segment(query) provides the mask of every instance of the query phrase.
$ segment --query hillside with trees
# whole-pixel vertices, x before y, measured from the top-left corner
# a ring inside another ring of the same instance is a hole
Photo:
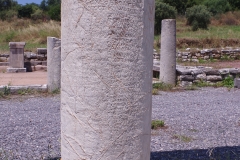
[[[35,3],[30,3],[25,5],[21,5],[16,2],[18,1],[12,0],[0,0],[0,19],[3,20],[11,21],[14,18],[28,18],[34,20],[44,20],[42,21],[51,20],[49,19],[54,20],[60,21],[61,19],[60,15],[61,11],[61,0],[42,0],[41,4],[39,5]]]

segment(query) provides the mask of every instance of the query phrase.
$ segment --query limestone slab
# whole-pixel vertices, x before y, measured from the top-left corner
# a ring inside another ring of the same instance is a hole
[[[7,68],[7,72],[10,73],[17,73],[26,72],[26,68]]]

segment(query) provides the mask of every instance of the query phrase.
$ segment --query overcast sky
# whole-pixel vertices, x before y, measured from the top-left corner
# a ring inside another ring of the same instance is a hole
[[[41,0],[17,0],[18,4],[22,4],[25,5],[27,3],[34,3],[39,4],[43,1]]]

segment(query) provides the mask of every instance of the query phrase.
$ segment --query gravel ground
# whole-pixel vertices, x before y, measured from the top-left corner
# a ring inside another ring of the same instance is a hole
[[[24,99],[20,98],[11,100],[0,100],[0,153],[0,159],[9,160],[35,160],[44,159],[56,157],[60,157],[60,99],[58,95],[54,97],[44,97],[30,98]]]
[[[170,92],[160,92],[161,95],[153,96],[153,111],[152,118],[157,119],[164,120],[167,127],[156,130],[152,130],[151,155],[151,160],[173,160],[177,159],[184,160],[203,160],[207,159],[240,160],[240,90],[233,90],[229,91],[225,88],[203,88],[203,89],[192,91]],[[60,155],[60,95],[52,97],[37,97],[19,98],[8,100],[0,100],[0,159],[8,160],[17,159],[24,160],[37,159],[57,159]]]

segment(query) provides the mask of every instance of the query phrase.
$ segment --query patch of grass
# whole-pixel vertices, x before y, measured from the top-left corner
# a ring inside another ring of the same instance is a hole
[[[172,137],[175,139],[177,139],[186,143],[191,142],[193,139],[190,137],[182,135],[178,135],[176,134]]]
[[[9,96],[11,92],[9,86],[4,86],[3,90],[3,94],[7,96],[8,94]]]
[[[158,95],[159,92],[158,89],[153,88],[152,91],[152,95]]]
[[[20,89],[16,92],[20,95],[32,94],[31,93],[33,92],[29,89]]]
[[[60,89],[58,88],[54,90],[53,89],[52,94],[60,94]]]
[[[153,85],[153,89],[161,90],[162,91],[167,91],[172,90],[174,86],[169,84],[166,84],[161,82],[159,83],[154,83]]]
[[[199,63],[206,63],[207,61],[201,58],[199,59]]]
[[[160,120],[152,120],[151,125],[151,129],[157,129],[161,127],[164,127],[165,125],[164,121]]]
[[[233,78],[228,76],[229,77],[227,77],[222,81],[222,85],[225,87],[229,88],[233,88],[234,86],[234,79]]]
[[[210,83],[205,81],[197,81],[199,82],[195,82],[193,86],[200,87],[223,87],[224,86],[222,82],[222,81],[214,83]]]
[[[188,86],[183,89],[187,90],[198,90],[199,88],[195,85],[190,85],[192,86]]]

